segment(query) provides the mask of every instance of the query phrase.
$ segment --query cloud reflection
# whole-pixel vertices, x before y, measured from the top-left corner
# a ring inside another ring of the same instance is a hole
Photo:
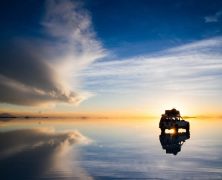
[[[13,179],[16,175],[17,179],[38,179],[44,177],[55,179],[73,179],[73,177],[80,179],[91,179],[91,177],[87,176],[84,170],[80,168],[76,162],[73,158],[77,158],[76,154],[77,152],[77,148],[73,149],[73,145],[78,144],[86,144],[90,142],[88,138],[87,138],[77,131],[68,132],[64,132],[56,133],[53,129],[45,128],[41,128],[39,129],[29,129],[15,130],[7,132],[0,132],[0,167],[1,171],[0,175],[2,178]]]

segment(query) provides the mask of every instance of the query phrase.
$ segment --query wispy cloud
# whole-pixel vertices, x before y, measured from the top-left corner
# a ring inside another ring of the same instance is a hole
[[[167,92],[183,94],[198,95],[196,94],[209,95],[221,93],[222,75],[222,55],[221,51],[222,45],[222,38],[220,37],[209,39],[195,42],[178,47],[166,50],[152,56],[140,56],[127,59],[116,60],[107,62],[96,62],[78,75],[84,77],[87,81],[86,85],[95,92],[104,93],[124,93],[124,94],[144,92],[148,95],[153,96],[157,96],[161,94],[161,92]]]
[[[0,62],[0,103],[6,103],[24,105],[37,105],[61,102],[77,104],[88,97],[90,94],[81,90],[81,85],[78,79],[71,78],[69,74],[76,73],[83,69],[95,60],[104,56],[104,50],[100,42],[97,40],[91,24],[91,19],[88,12],[79,3],[68,0],[60,1],[52,0],[48,0],[46,4],[46,10],[45,15],[41,23],[43,28],[45,39],[35,38],[21,38],[5,43],[5,46],[0,48],[1,59]]]
[[[206,23],[209,23],[218,22],[222,15],[222,11],[219,11],[217,12],[213,15],[208,16],[204,17]]]

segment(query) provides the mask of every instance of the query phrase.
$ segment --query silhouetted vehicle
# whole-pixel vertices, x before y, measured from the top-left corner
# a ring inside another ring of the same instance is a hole
[[[177,153],[181,151],[181,148],[183,144],[186,140],[190,138],[190,133],[188,132],[185,132],[181,133],[172,134],[168,133],[161,133],[161,136],[160,134],[159,139],[163,149],[165,149],[167,154],[172,154],[177,155]]]
[[[174,109],[170,110],[165,110],[165,114],[162,114],[159,124],[159,128],[160,128],[162,133],[166,132],[165,131],[165,129],[174,129],[176,132],[177,134],[178,130],[178,129],[183,128],[181,129],[186,129],[187,133],[189,130],[190,126],[188,121],[183,120],[181,116],[180,117],[180,112],[178,110]]]

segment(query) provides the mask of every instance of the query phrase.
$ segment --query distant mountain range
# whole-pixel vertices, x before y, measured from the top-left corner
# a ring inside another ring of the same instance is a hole
[[[0,116],[0,118],[16,118],[16,116],[9,113],[1,113]]]

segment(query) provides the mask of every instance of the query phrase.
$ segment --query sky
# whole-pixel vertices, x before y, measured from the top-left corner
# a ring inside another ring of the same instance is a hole
[[[204,115],[216,115],[221,116],[222,98],[222,0],[189,0],[185,1],[179,0],[133,0],[129,1],[123,0],[87,0],[83,1],[73,0],[48,0],[38,1],[32,0],[16,1],[10,0],[1,3],[0,10],[1,27],[0,40],[0,112],[47,114],[90,114],[120,116],[125,115],[132,116],[141,115],[145,116],[160,115],[166,109],[177,108],[184,114],[189,116]]]

